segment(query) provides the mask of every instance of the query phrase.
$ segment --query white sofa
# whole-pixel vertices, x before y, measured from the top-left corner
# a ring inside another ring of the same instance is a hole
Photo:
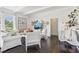
[[[5,33],[1,33],[0,36],[0,42],[1,52],[2,52],[8,49],[12,48],[16,46],[21,45],[21,36],[19,35],[13,35],[15,36],[8,35]]]

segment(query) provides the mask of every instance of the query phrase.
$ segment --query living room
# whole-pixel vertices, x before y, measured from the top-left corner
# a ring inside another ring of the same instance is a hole
[[[2,6],[4,7],[0,7],[0,40],[1,38],[0,43],[0,45],[1,49],[0,49],[2,53],[54,53],[52,52],[57,53],[55,52],[60,53],[59,42],[64,40],[61,39],[61,36],[64,34],[61,34],[61,29],[62,31],[64,27],[62,27],[64,22],[63,21],[63,20],[68,19],[68,14],[74,10],[74,9],[78,9],[78,7],[69,6],[71,7],[63,6]]]

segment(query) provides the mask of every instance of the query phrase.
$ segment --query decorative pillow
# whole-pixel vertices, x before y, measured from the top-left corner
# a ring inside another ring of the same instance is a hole
[[[1,36],[5,37],[9,34],[7,32],[1,32]]]
[[[10,35],[12,36],[16,36],[16,32],[15,32]]]
[[[14,36],[18,33],[14,31],[12,31],[8,33],[8,35],[13,36]]]

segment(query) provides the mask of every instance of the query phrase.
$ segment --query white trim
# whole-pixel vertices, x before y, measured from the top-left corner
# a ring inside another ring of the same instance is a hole
[[[32,10],[28,12],[25,12],[24,14],[27,15],[27,14],[30,14],[35,12],[38,12],[38,11],[44,10],[44,9],[50,8],[50,7],[42,7],[42,8],[37,8],[37,9]],[[52,6],[51,6],[52,7]]]

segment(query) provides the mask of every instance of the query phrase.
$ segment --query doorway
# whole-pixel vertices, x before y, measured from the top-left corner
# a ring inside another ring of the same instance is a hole
[[[53,53],[59,53],[59,46],[58,33],[58,18],[51,18],[51,49]]]
[[[51,35],[59,36],[58,35],[58,19],[56,18],[51,18]]]

